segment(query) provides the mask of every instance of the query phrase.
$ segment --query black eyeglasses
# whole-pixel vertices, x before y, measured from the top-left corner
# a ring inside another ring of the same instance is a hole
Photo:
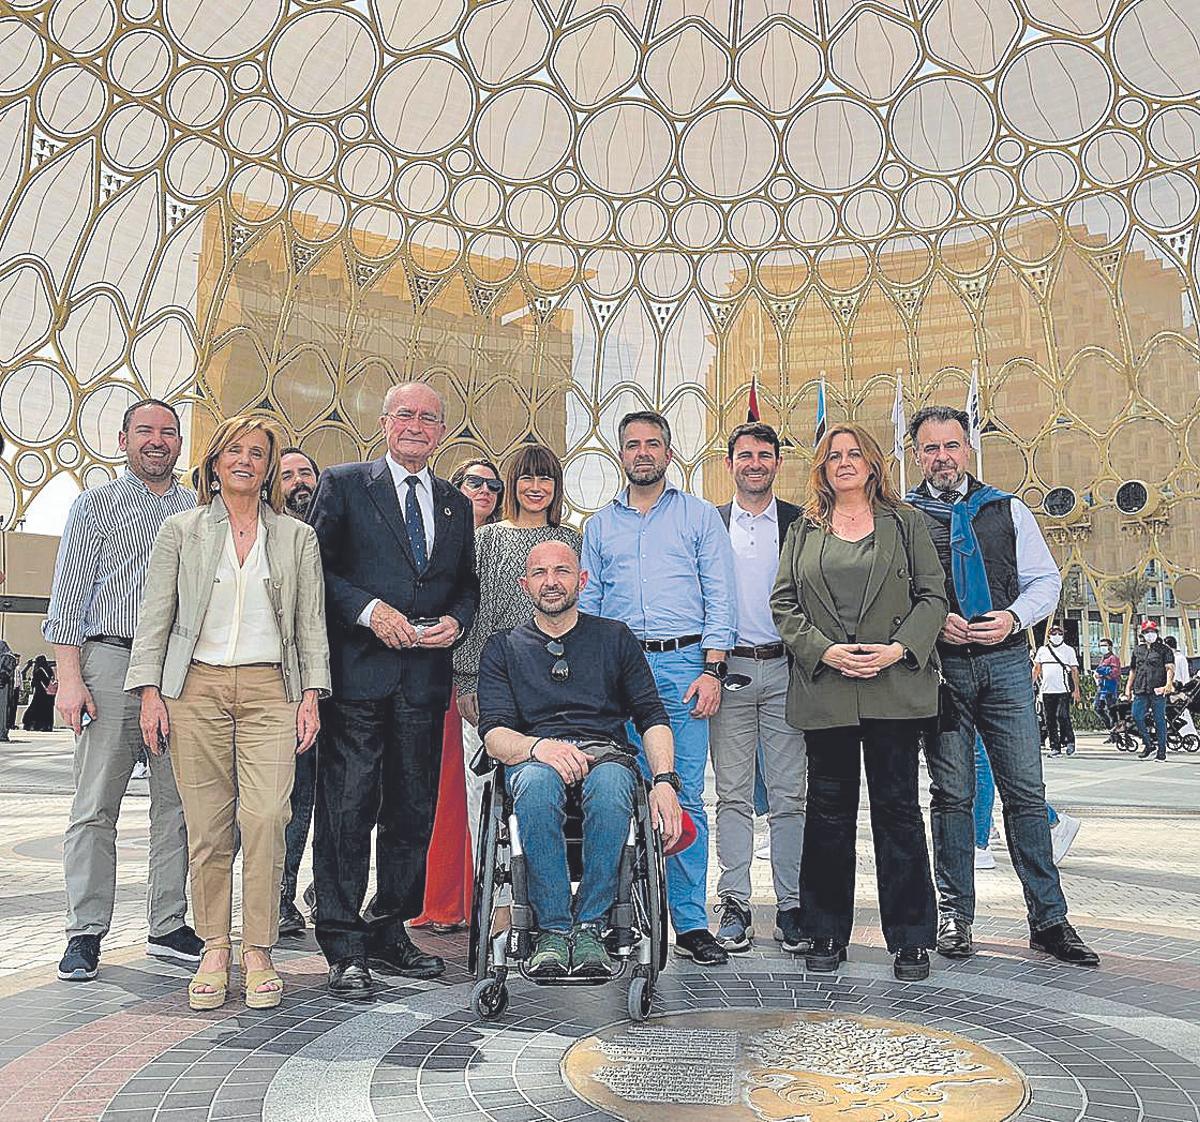
[[[566,682],[570,676],[570,669],[565,657],[565,647],[561,640],[553,639],[544,644],[546,651],[556,659],[550,670],[550,675],[555,682]]]
[[[481,487],[485,487],[493,493],[498,494],[503,491],[503,482],[497,479],[488,478],[475,475],[465,475],[463,482],[464,486],[472,490],[477,490]]]

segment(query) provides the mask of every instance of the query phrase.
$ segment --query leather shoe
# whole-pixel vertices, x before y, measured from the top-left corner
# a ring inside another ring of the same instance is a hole
[[[971,924],[954,916],[943,916],[939,923],[936,946],[937,952],[945,957],[960,959],[971,957],[974,953]]]
[[[927,951],[922,947],[902,947],[896,954],[894,958],[893,969],[894,976],[899,980],[912,981],[924,980],[928,978],[930,973],[930,963]]]
[[[831,938],[818,938],[812,940],[810,949],[804,954],[806,971],[816,973],[835,973],[839,965],[847,960],[847,947]]]
[[[371,966],[382,972],[417,979],[430,979],[444,974],[445,964],[441,957],[424,953],[411,940],[403,930],[392,942],[374,946],[369,950],[368,959]]]
[[[1086,945],[1070,923],[1064,922],[1039,931],[1031,931],[1029,944],[1031,948],[1048,954],[1065,963],[1089,967],[1097,967],[1100,963],[1099,956]]]
[[[280,906],[280,914],[278,932],[280,936],[297,935],[303,933],[306,925],[303,915],[296,907],[292,900],[281,897]]]
[[[675,954],[681,957],[690,958],[699,965],[706,966],[725,965],[728,961],[728,953],[707,928],[703,928],[676,934],[675,947]]]
[[[353,957],[330,965],[328,980],[328,989],[331,995],[344,999],[357,1000],[370,999],[375,989],[375,983],[365,962],[361,957]]]

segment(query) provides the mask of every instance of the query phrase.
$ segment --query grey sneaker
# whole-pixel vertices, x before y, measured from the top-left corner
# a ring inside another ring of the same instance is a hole
[[[750,951],[753,936],[752,915],[749,909],[731,897],[724,897],[721,904],[720,919],[716,937],[717,942],[728,951],[737,953]]]
[[[528,971],[531,976],[548,978],[565,977],[570,973],[570,947],[567,934],[556,932],[546,931],[539,934],[534,950],[529,959]]]
[[[574,929],[571,939],[571,974],[584,977],[609,977],[612,973],[612,964],[606,949],[595,928],[589,925],[580,925]]]

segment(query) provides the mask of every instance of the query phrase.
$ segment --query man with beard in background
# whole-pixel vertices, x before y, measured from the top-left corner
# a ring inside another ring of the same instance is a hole
[[[305,929],[305,919],[295,904],[299,867],[307,842],[313,813],[318,740],[309,751],[297,756],[295,779],[291,797],[292,816],[285,833],[286,851],[280,901],[279,935],[297,935]],[[319,469],[314,460],[298,447],[288,447],[281,453],[281,481],[287,513],[300,520],[307,520],[307,514],[319,475]],[[312,886],[305,894],[306,903]]]

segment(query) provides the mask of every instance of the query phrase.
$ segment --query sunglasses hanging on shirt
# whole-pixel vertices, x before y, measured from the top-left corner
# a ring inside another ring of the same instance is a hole
[[[551,639],[545,645],[546,651],[556,659],[550,670],[550,677],[557,682],[566,682],[570,676],[570,669],[565,657],[565,647],[561,640]]]

